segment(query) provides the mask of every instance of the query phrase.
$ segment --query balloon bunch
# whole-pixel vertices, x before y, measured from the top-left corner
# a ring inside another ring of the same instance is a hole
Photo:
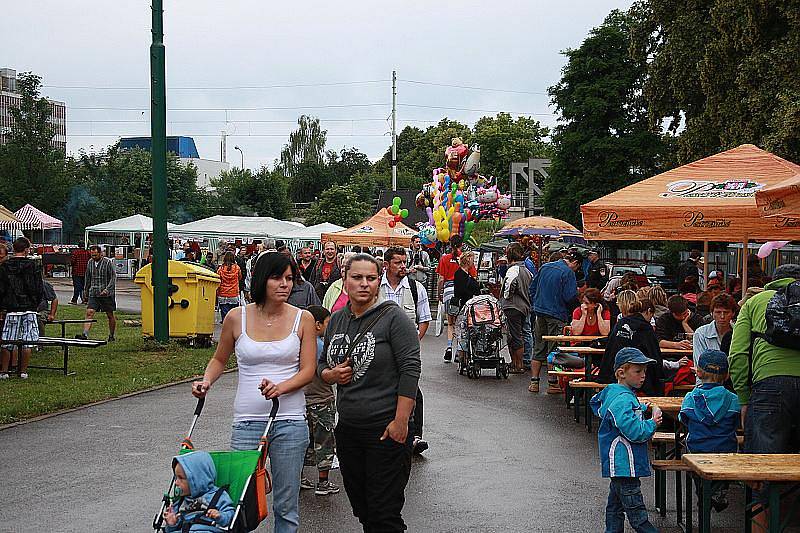
[[[401,198],[396,196],[393,199],[392,205],[386,208],[387,213],[393,217],[393,218],[388,221],[388,226],[393,229],[399,221],[400,223],[403,219],[407,218],[409,213],[407,209],[401,208]]]
[[[469,239],[477,221],[484,219],[498,220],[507,217],[507,211],[511,204],[510,195],[500,194],[496,186],[490,186],[493,178],[478,174],[480,166],[480,150],[475,146],[471,151],[459,137],[455,137],[445,151],[445,167],[434,169],[431,182],[425,184],[416,198],[416,205],[421,208],[425,208],[428,216],[428,224],[422,227],[419,234],[421,243],[429,248],[435,246],[437,241],[446,242],[454,235],[461,235],[465,241]]]

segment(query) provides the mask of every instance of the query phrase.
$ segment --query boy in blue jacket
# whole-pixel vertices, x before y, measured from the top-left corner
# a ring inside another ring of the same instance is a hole
[[[210,454],[203,451],[196,451],[175,457],[172,462],[175,475],[175,494],[176,498],[164,513],[167,532],[220,532],[219,527],[227,527],[233,519],[235,508],[228,493],[215,485],[216,469]]]
[[[734,453],[738,451],[736,433],[739,423],[741,410],[737,395],[726,389],[724,383],[728,377],[728,360],[726,354],[719,350],[708,350],[700,354],[696,371],[697,376],[701,383],[684,398],[679,415],[679,420],[687,427],[686,446],[689,453]],[[712,496],[712,506],[718,513],[727,508],[727,483],[721,483]]]
[[[658,530],[650,523],[643,499],[639,478],[651,476],[647,442],[651,439],[662,419],[662,412],[654,405],[651,419],[643,420],[643,412],[647,409],[639,401],[634,392],[644,383],[648,365],[656,362],[646,357],[638,348],[625,347],[616,354],[614,367],[617,383],[609,385],[591,399],[591,406],[594,412],[601,420],[598,435],[599,448],[603,478],[611,478],[605,520],[607,533],[623,533],[626,513],[633,530],[642,533],[654,533]]]

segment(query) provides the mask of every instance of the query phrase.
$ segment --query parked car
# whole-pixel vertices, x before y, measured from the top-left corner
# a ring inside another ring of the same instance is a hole
[[[667,275],[666,268],[664,265],[653,263],[649,263],[644,265],[645,274],[651,286],[652,285],[660,285],[668,294],[677,293],[677,285],[673,276]]]
[[[610,278],[619,277],[629,273],[633,274],[638,286],[641,287],[651,285],[645,273],[644,265],[630,264],[611,264],[609,265]]]

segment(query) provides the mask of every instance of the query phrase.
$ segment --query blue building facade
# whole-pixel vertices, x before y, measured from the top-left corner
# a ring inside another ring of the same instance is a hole
[[[190,158],[199,159],[199,155],[193,138],[182,136],[169,136],[167,139],[167,151],[177,154],[181,158]],[[151,137],[128,137],[120,139],[120,148],[127,149],[139,148],[149,151],[151,150]]]

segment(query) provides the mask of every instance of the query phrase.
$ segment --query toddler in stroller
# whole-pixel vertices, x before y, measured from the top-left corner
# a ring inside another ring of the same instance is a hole
[[[235,512],[235,508],[226,490],[215,485],[216,469],[210,454],[203,451],[196,451],[173,458],[173,468],[175,479],[175,486],[172,503],[163,513],[167,532],[190,531],[221,532],[220,527],[227,527],[231,522]]]
[[[490,295],[480,295],[472,298],[465,303],[459,316],[459,349],[463,352],[460,358],[459,373],[466,373],[469,378],[479,378],[483,368],[494,368],[497,379],[508,378],[508,365],[501,353],[502,346],[504,317],[497,299]]]

